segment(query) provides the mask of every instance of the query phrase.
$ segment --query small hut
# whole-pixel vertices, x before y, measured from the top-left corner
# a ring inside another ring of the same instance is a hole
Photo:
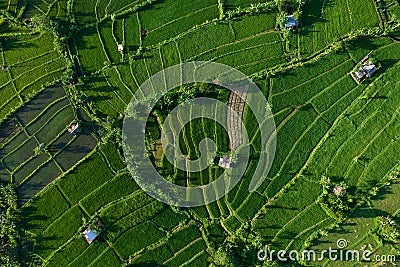
[[[285,28],[287,29],[291,29],[293,30],[298,28],[299,26],[299,21],[296,19],[295,19],[294,15],[289,15],[288,14],[287,19],[285,23]]]
[[[366,72],[361,68],[358,69],[358,70],[353,73],[355,77],[358,81],[360,81],[365,78],[366,74]]]
[[[101,222],[99,218],[96,217],[92,219],[87,223],[86,224],[85,231],[82,232],[82,234],[86,241],[90,244],[103,232],[106,230],[105,225]]]
[[[231,161],[231,157],[230,157],[226,155],[221,158],[219,160],[218,166],[222,167],[226,169],[230,168]]]
[[[73,136],[78,132],[79,128],[79,124],[77,123],[73,123],[69,129],[68,128],[68,132],[69,132],[71,136]]]
[[[374,73],[378,70],[376,65],[371,61],[366,62],[362,60],[361,65],[357,70],[353,71],[350,73],[356,82],[360,83],[367,78],[373,76]]]
[[[367,78],[368,77],[371,77],[377,70],[377,68],[375,64],[370,61],[370,62],[366,63],[368,64],[363,65],[363,69],[366,73]]]
[[[121,51],[121,54],[124,50],[124,46],[122,44],[118,44],[117,48],[120,53]]]
[[[97,238],[99,234],[95,233],[94,231],[89,229],[88,227],[83,233],[82,233],[85,239],[88,243],[89,244],[90,244]]]

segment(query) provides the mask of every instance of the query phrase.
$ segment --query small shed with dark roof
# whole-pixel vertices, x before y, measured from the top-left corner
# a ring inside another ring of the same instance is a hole
[[[295,19],[294,15],[288,15],[287,18],[285,25],[285,28],[295,29],[298,28],[299,25],[299,21],[296,19]]]
[[[351,72],[350,73],[354,80],[359,83],[363,81],[365,79],[372,76],[378,69],[376,65],[371,61],[366,62],[365,59],[366,61],[365,57],[360,63],[358,69]]]
[[[371,77],[377,70],[377,69],[376,65],[371,62],[369,62],[369,63],[363,66],[363,70],[366,72],[366,76],[369,77]]]

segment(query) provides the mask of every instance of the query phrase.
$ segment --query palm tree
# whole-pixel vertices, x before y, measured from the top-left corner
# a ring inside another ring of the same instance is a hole
[[[0,231],[0,266],[20,266],[15,256],[15,251],[17,248],[18,232],[16,227],[16,223],[18,219],[17,212],[17,197],[13,187],[11,184],[5,186],[5,185],[0,184],[0,220],[1,224]]]
[[[331,182],[330,178],[323,175],[321,178],[320,184],[322,185],[324,189],[329,189],[330,187]]]

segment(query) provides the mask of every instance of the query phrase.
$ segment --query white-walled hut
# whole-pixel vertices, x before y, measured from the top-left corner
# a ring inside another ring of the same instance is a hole
[[[227,169],[230,168],[231,161],[231,157],[224,155],[226,156],[224,156],[221,158],[219,160],[218,166],[222,167]]]

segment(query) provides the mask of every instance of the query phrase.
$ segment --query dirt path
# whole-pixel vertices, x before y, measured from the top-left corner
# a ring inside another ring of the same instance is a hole
[[[235,93],[233,92],[231,93],[229,98],[228,105],[230,109],[228,107],[228,113],[227,120],[229,140],[229,146],[230,150],[234,150],[240,146],[242,138],[242,130],[243,130],[241,126],[240,119],[243,118],[243,114],[246,100],[248,92],[248,86],[239,89]],[[232,110],[236,112],[238,116],[233,116],[235,115]]]

